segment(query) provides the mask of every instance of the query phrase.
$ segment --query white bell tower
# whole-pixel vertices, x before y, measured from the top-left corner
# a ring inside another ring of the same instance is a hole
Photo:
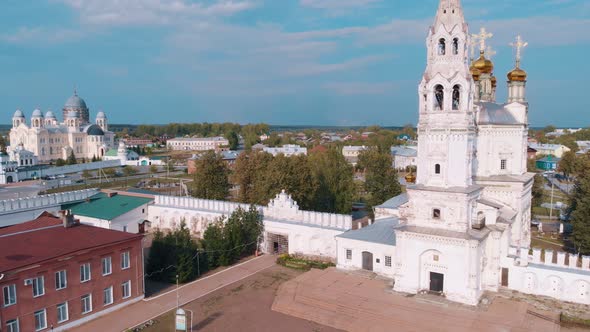
[[[427,66],[419,87],[420,104],[418,130],[418,161],[417,184],[432,187],[466,187],[472,185],[472,175],[475,134],[475,121],[473,100],[474,90],[474,83],[468,67],[468,47],[470,39],[462,8],[459,0],[441,0],[438,9],[434,24],[430,29],[427,39]]]

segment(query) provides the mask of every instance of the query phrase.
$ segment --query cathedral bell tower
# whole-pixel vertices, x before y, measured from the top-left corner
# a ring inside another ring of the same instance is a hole
[[[459,0],[441,0],[434,23],[430,29],[427,39],[427,66],[419,87],[419,98],[420,102],[418,130],[418,161],[417,184],[432,187],[466,187],[472,185],[472,169],[475,135],[475,121],[473,100],[475,87],[468,65],[468,46],[470,39],[462,8]]]

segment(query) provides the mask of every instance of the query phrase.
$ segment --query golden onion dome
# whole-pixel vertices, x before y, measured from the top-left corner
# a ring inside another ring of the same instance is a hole
[[[481,71],[481,73],[485,73],[489,74],[493,72],[494,66],[491,60],[486,59],[483,52],[480,52],[480,57],[472,63],[472,66],[477,69]]]
[[[479,81],[480,75],[481,77],[481,72],[480,70],[476,68],[472,65],[470,68],[470,73],[474,80],[475,81]]]
[[[518,67],[516,67],[516,68],[509,72],[507,76],[509,81],[518,81],[523,82],[521,81],[526,81],[527,75],[527,73],[523,70]]]
[[[415,175],[412,173],[408,173],[405,177],[406,182],[409,183],[415,183],[416,179],[416,175]]]

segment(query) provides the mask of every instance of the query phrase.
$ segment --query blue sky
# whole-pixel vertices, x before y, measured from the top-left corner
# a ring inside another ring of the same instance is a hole
[[[28,117],[34,108],[59,111],[75,85],[95,116],[97,110],[104,110],[112,123],[219,122],[266,122],[272,124],[359,125],[402,125],[417,122],[417,87],[425,66],[425,36],[437,8],[438,0],[403,1],[397,0],[3,0],[0,12],[0,104],[3,116],[0,123],[9,123],[14,109],[21,108]],[[513,67],[513,51],[508,45],[518,33],[531,45],[524,52],[522,67],[529,73],[528,92],[531,125],[590,126],[590,98],[583,91],[590,73],[587,59],[590,53],[590,2],[584,0],[464,0],[463,5],[472,33],[484,26],[495,35],[489,42],[496,50],[495,73],[499,80],[499,100],[506,100],[505,74]]]

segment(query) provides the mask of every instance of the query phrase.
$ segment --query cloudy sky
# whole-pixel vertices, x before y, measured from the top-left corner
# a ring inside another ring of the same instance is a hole
[[[103,109],[113,123],[150,123],[224,121],[247,123],[338,125],[403,125],[417,121],[417,86],[425,66],[425,36],[437,8],[438,0],[403,1],[399,0],[3,0],[0,12],[0,93],[1,123],[9,123],[14,109],[21,108],[28,117],[36,106],[44,111],[59,110],[75,86],[94,114]],[[490,42],[497,51],[495,72],[499,79],[499,100],[506,99],[504,76],[513,66],[513,51],[508,45],[518,33],[531,45],[524,52],[523,67],[529,72],[528,93],[531,125],[590,126],[590,96],[584,92],[590,73],[588,58],[590,51],[590,2],[585,0],[464,0],[463,4],[472,33],[484,26],[495,35]]]

